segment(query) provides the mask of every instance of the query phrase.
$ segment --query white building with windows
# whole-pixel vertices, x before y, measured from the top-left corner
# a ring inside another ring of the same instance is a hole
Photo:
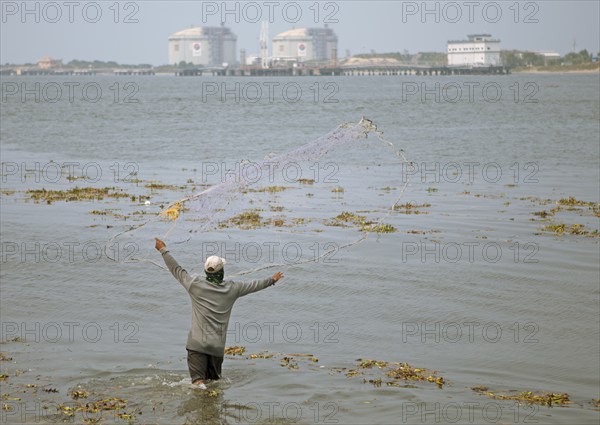
[[[297,28],[279,34],[273,38],[272,51],[273,60],[278,61],[292,61],[303,62],[315,60],[320,61],[336,59],[338,38],[332,29],[328,28]]]
[[[195,65],[210,66],[221,66],[225,63],[232,65],[236,63],[236,46],[237,38],[228,27],[195,27],[186,29],[178,32],[170,36],[168,40],[169,48],[168,46],[169,64],[177,65],[181,62],[191,63]]]
[[[468,35],[468,40],[448,41],[447,57],[449,67],[479,67],[502,66],[500,54],[500,40],[492,38],[491,34],[477,34],[473,35]]]

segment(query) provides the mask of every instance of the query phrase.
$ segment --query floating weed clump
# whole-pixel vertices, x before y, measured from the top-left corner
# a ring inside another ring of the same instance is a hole
[[[435,383],[441,389],[445,383],[444,377],[436,376],[437,372],[422,368],[414,368],[407,363],[394,363],[399,366],[385,373],[387,376],[395,380],[416,381],[425,381]]]
[[[79,201],[103,200],[105,198],[129,198],[130,195],[117,188],[111,187],[98,188],[88,187],[78,188],[80,187],[75,187],[68,190],[48,190],[44,189],[28,190],[27,193],[35,202],[45,201],[49,204],[56,201],[64,201],[68,202]]]
[[[399,381],[418,381],[435,383],[441,389],[446,382],[443,377],[437,375],[435,371],[423,368],[415,368],[406,363],[380,361],[369,359],[366,360],[358,359],[357,367],[354,369],[339,368],[333,369],[339,373],[344,372],[345,376],[351,378],[360,375],[364,375],[367,370],[373,370],[380,371],[391,380],[386,382],[386,386],[398,387],[402,386]],[[363,382],[372,384],[375,386],[381,386],[382,380],[377,377],[373,379],[364,378]]]
[[[531,391],[525,391],[518,394],[496,393],[492,392],[486,387],[473,387],[472,390],[481,394],[483,394],[494,399],[503,400],[514,400],[521,403],[544,405],[550,407],[554,405],[564,405],[571,404],[570,397],[567,393],[535,393]]]
[[[231,346],[233,347],[229,347],[225,348],[225,354],[230,355],[240,355],[240,356],[244,354],[246,350],[246,348],[242,346]]]
[[[552,223],[554,224],[549,224],[543,227],[542,230],[554,233],[559,236],[561,236],[565,234],[570,235],[578,235],[590,237],[596,237],[600,236],[600,233],[596,230],[590,231],[583,228],[586,227],[582,224],[573,224],[569,226],[563,223]]]
[[[366,216],[359,215],[349,212],[343,212],[325,224],[332,226],[339,226],[346,227],[350,225],[364,226],[372,223],[368,222]]]
[[[424,203],[420,205],[411,203],[406,203],[404,204],[394,205],[393,210],[405,214],[428,214],[428,212],[418,210],[421,208],[428,208],[432,205],[428,203]]]
[[[80,389],[78,390],[73,390],[70,394],[73,399],[86,398],[89,396],[89,392],[88,392],[84,390]]]
[[[360,362],[359,367],[362,368],[372,368],[375,366],[379,368],[379,369],[387,367],[389,363],[384,361],[368,360],[364,360]]]
[[[245,211],[231,218],[225,222],[221,223],[221,227],[228,227],[228,225],[234,225],[239,227],[243,229],[254,229],[260,227],[264,225],[261,215],[254,211]]]
[[[294,218],[292,219],[292,223],[295,225],[304,225],[308,220],[304,218],[300,217],[301,218]]]
[[[152,190],[171,190],[186,189],[186,187],[184,186],[179,186],[167,184],[165,184],[158,182],[151,182],[147,184],[146,183],[145,187]]]
[[[348,227],[353,225],[359,227],[364,232],[388,233],[392,233],[398,230],[392,225],[382,223],[376,224],[372,221],[368,221],[367,217],[363,215],[360,215],[346,211],[342,213],[330,220],[325,222],[325,225],[332,226]]]
[[[253,359],[268,359],[273,357],[274,355],[275,354],[261,352],[261,353],[250,354],[248,357],[248,358]]]
[[[250,192],[265,193],[277,193],[289,189],[288,187],[282,186],[268,186],[263,188],[255,189],[251,189],[247,190]]]
[[[315,181],[314,179],[298,179],[297,182],[301,184],[308,185],[313,185]]]
[[[363,226],[362,231],[381,233],[393,233],[397,231],[397,230],[394,226],[387,224],[380,224],[376,225]]]
[[[583,209],[587,207],[587,210],[590,210],[592,214],[596,217],[600,217],[600,203],[595,202],[591,202],[578,200],[571,196],[568,198],[563,198],[557,201],[556,206],[552,211],[558,211],[562,209],[566,211],[575,211],[582,215],[585,213]]]
[[[583,206],[594,207],[596,204],[593,202],[588,202],[575,199],[572,195],[568,198],[563,198],[558,201],[558,204],[562,206]]]
[[[289,356],[286,356],[281,359],[280,365],[283,367],[288,367],[286,368],[296,370],[300,368],[299,367],[297,362],[293,357]]]
[[[544,219],[549,216],[553,216],[554,215],[552,212],[548,213],[547,211],[543,210],[544,211],[533,212],[532,214],[537,216],[543,219]]]

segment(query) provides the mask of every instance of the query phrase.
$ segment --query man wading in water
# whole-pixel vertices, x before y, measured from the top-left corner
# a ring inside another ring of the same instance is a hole
[[[164,242],[156,238],[155,248],[160,251],[169,270],[188,292],[192,302],[192,325],[188,335],[186,347],[188,352],[187,361],[192,383],[202,389],[206,389],[205,380],[210,379],[220,379],[228,325],[233,305],[238,298],[261,290],[273,285],[284,276],[279,271],[270,278],[243,283],[223,280],[225,259],[215,256],[207,258],[204,268],[206,275],[205,280],[198,276],[190,276],[176,261],[170,254]]]

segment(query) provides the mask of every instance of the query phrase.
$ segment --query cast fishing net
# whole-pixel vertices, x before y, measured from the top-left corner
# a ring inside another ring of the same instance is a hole
[[[379,235],[395,229],[386,222],[400,201],[408,183],[407,175],[403,172],[408,164],[404,154],[385,138],[372,121],[363,118],[358,122],[344,124],[310,142],[280,154],[272,154],[260,161],[239,161],[228,165],[202,164],[202,183],[186,196],[168,203],[150,219],[130,226],[112,237],[108,244],[136,244],[135,254],[111,259],[122,262],[150,262],[160,267],[164,266],[154,250],[154,236],[162,239],[183,264],[193,264],[200,270],[205,258],[210,255],[218,255],[228,260],[228,276],[244,274],[273,267],[284,268],[312,262],[338,262],[343,251],[362,242],[370,235]]]

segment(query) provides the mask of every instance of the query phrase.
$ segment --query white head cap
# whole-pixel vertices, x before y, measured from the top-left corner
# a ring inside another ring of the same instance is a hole
[[[206,261],[204,268],[205,272],[211,273],[215,273],[221,271],[226,263],[226,259],[216,256],[209,256]]]

